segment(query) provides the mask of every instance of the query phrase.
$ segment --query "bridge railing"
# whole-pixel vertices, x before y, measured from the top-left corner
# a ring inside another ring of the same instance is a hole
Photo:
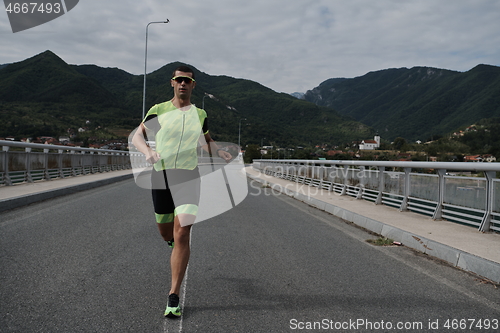
[[[131,169],[131,156],[129,152],[125,151],[85,148],[73,147],[61,145],[49,145],[0,140],[0,145],[3,149],[0,153],[0,185],[4,185],[8,186],[25,182],[32,182],[40,180],[50,180],[56,178],[63,178],[81,175],[118,170]]]
[[[482,232],[491,231],[500,232],[500,167],[500,163],[429,162],[369,161],[290,160],[254,160],[253,167],[265,174],[348,196],[370,201],[378,205],[382,204],[397,208],[401,211],[410,211],[426,215],[436,220],[443,219],[475,227]],[[456,175],[465,172],[481,172],[484,177],[460,176]]]

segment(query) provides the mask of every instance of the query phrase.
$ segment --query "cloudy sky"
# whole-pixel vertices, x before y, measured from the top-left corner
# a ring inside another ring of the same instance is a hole
[[[466,71],[481,63],[500,66],[500,1],[496,0],[246,0],[188,0],[180,1],[158,0],[81,0],[75,8],[59,18],[34,28],[16,33],[12,33],[6,11],[0,13],[0,64],[20,61],[50,49],[69,64],[94,64],[104,67],[117,67],[133,74],[144,74],[145,34],[147,22],[169,19],[169,24],[154,24],[149,27],[148,50],[148,73],[172,61],[185,62],[210,75],[223,75],[254,80],[279,92],[304,92],[315,87],[328,78],[361,76],[368,72],[389,68],[424,66]]]

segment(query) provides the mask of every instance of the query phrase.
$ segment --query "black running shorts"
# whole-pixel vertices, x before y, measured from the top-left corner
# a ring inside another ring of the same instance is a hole
[[[192,170],[176,169],[170,169],[159,171],[153,169],[151,178],[152,182],[152,196],[157,223],[168,223],[173,222],[175,216],[179,214],[186,214],[197,215],[200,196],[200,185],[201,181],[198,167]]]

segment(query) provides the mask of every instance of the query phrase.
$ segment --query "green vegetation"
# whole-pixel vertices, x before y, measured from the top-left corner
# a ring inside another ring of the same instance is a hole
[[[500,67],[485,65],[479,65],[464,73],[440,69],[423,67],[392,69],[371,72],[363,76],[351,79],[332,79],[325,81],[305,95],[306,100],[335,109],[341,114],[349,116],[377,130],[382,137],[391,140],[402,137],[410,141],[425,141],[435,134],[444,135],[463,126],[467,126],[485,118],[500,117]]]
[[[453,136],[451,140],[456,141],[469,147],[469,152],[479,154],[491,154],[500,158],[500,118],[496,118],[484,119],[476,123],[476,125],[469,127],[462,131],[463,135],[457,134],[459,135]]]
[[[393,245],[394,241],[391,239],[384,237],[380,237],[376,239],[368,239],[367,242],[374,245],[379,246],[388,246]]]
[[[79,73],[51,52],[47,51],[39,55],[21,62],[8,65],[0,69],[0,116],[2,120],[0,124],[0,137],[13,136],[17,139],[25,137],[56,136],[62,135],[73,136],[77,134],[79,129],[91,130],[105,132],[104,128],[110,126],[132,129],[137,122],[132,116],[132,112],[117,98],[93,79]],[[115,138],[110,134],[109,139]]]
[[[142,108],[143,76],[130,74],[115,68],[103,68],[93,65],[68,65],[49,50],[24,61],[0,68],[0,137],[13,136],[17,139],[24,137],[76,135],[81,128],[102,133],[109,133],[109,138],[115,138],[117,133],[128,133],[141,122]],[[191,99],[199,108],[204,104],[209,116],[209,127],[214,139],[219,141],[238,142],[239,125],[241,120],[241,142],[243,146],[271,142],[279,146],[313,145],[319,142],[326,142],[333,145],[374,135],[370,128],[347,117],[338,115],[335,110],[298,99],[283,93],[278,93],[255,82],[223,76],[211,76],[195,69],[197,86]],[[148,74],[147,79],[146,110],[155,104],[171,99],[173,95],[169,80],[172,72],[181,63],[172,63]]]
[[[467,155],[492,155],[500,159],[500,118],[490,118],[481,120],[475,124],[470,125],[457,130],[442,137],[437,137],[433,140],[425,143],[409,143],[404,139],[400,137],[396,138],[391,144],[386,143],[382,145],[381,150],[373,151],[364,154],[366,159],[377,159],[381,160],[388,159],[397,159],[399,153],[407,153],[411,155],[409,158],[414,161],[427,160],[431,157],[436,157],[438,161],[451,161],[464,162]],[[385,155],[388,158],[380,158]]]
[[[324,159],[425,160],[434,157],[441,161],[463,161],[466,155],[490,154],[500,158],[500,67],[480,65],[465,73],[422,67],[384,70],[370,73],[354,79],[330,79],[306,94],[306,100],[301,100],[284,93],[278,93],[256,82],[224,76],[212,76],[194,69],[197,84],[192,101],[199,107],[206,107],[211,135],[216,141],[237,142],[241,139],[247,163],[256,158]],[[29,59],[0,68],[0,137],[14,136],[18,140],[25,137],[67,136],[86,145],[120,139],[126,142],[126,137],[141,122],[142,113],[143,76],[131,74],[116,68],[103,68],[93,65],[69,65],[49,50]],[[171,99],[173,92],[169,82],[172,71],[182,63],[175,62],[166,65],[147,75],[146,110],[155,104]],[[373,138],[375,128],[383,139],[379,150],[358,152],[357,144],[362,140]],[[260,146],[273,146],[262,154]]]

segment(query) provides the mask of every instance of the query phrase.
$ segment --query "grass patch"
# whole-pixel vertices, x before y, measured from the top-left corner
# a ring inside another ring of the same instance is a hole
[[[384,237],[380,237],[376,239],[368,239],[367,242],[374,245],[379,246],[388,246],[393,245],[393,240],[389,238]]]

